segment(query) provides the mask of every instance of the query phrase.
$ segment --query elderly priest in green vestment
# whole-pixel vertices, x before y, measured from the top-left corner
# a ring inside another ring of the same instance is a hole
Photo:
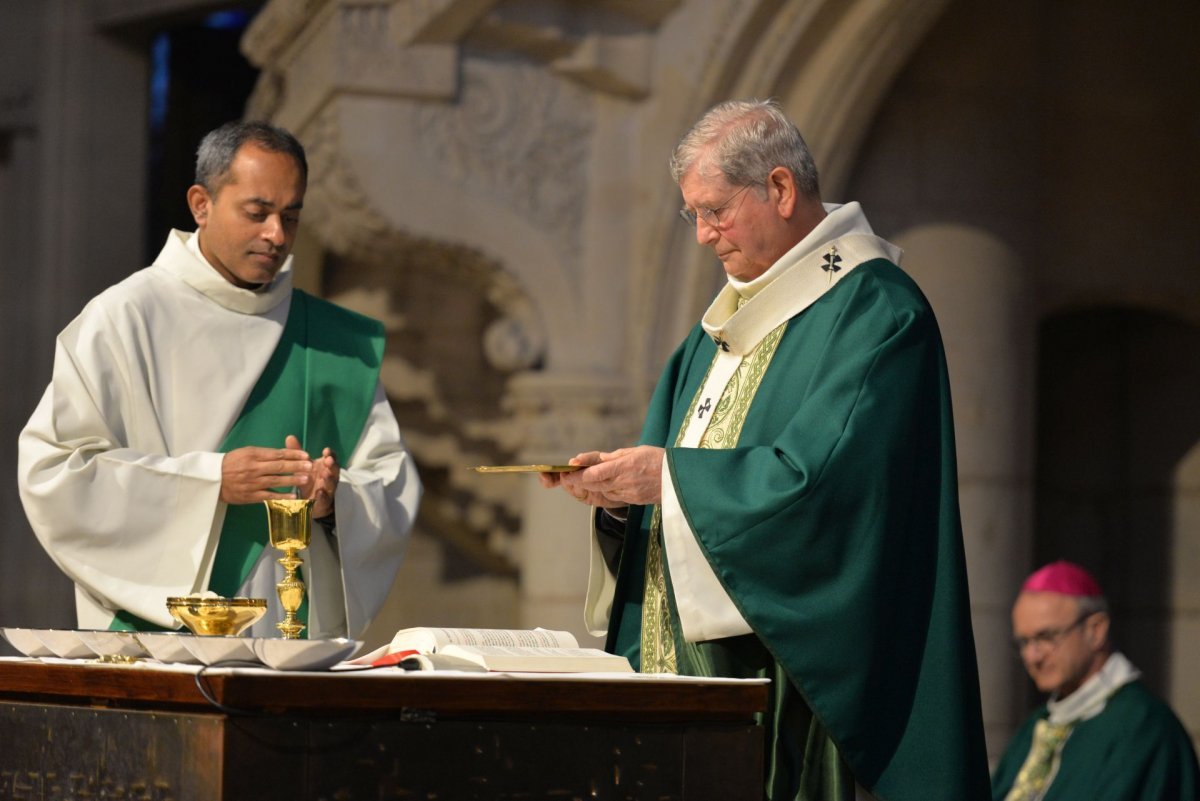
[[[684,199],[683,217],[723,264],[729,282],[668,362],[650,404],[640,445],[610,453],[590,452],[573,457],[585,470],[540,477],[596,508],[587,616],[592,630],[607,631],[607,647],[628,656],[641,671],[772,679],[771,709],[763,721],[767,740],[765,795],[771,799],[978,801],[989,792],[957,494],[955,450],[946,364],[934,313],[912,280],[898,268],[899,250],[874,235],[858,204],[822,205],[814,163],[798,131],[773,102],[734,102],[711,109],[679,143],[670,164]]]
[[[1200,797],[1200,772],[1189,735],[1169,707],[1149,692],[1140,680],[1140,672],[1110,642],[1108,605],[1096,580],[1083,567],[1061,560],[1039,569],[1025,581],[1012,610],[1014,640],[1026,669],[1040,691],[1050,693],[1050,699],[1026,720],[1007,748],[993,775],[993,801],[1197,801]]]
[[[58,336],[51,382],[19,439],[19,492],[32,527],[52,559],[75,582],[78,623],[81,628],[147,629],[177,625],[167,612],[165,598],[203,591],[270,599],[271,609],[252,633],[278,637],[277,554],[267,546],[264,499],[277,494],[313,498],[314,532],[305,559],[307,637],[359,636],[379,609],[401,564],[421,485],[379,381],[384,336],[381,324],[292,288],[291,256],[308,177],[304,149],[291,134],[267,124],[239,122],[207,134],[198,149],[196,182],[186,194],[198,231],[172,231],[154,263],[100,294]]]

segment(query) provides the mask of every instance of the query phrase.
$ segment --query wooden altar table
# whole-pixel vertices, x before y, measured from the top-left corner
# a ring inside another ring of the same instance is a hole
[[[106,664],[0,658],[0,801],[91,799],[149,801],[422,799],[451,801],[656,799],[731,801],[762,798],[763,735],[753,716],[766,707],[766,684],[720,680],[682,680],[629,677],[413,673],[387,671],[295,673],[256,669]]]

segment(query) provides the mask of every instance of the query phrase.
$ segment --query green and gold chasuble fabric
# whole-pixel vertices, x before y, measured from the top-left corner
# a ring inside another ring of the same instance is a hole
[[[1200,769],[1188,733],[1167,705],[1150,693],[1141,682],[1135,681],[1120,688],[1108,701],[1102,713],[1074,724],[1061,748],[1057,765],[1037,801],[1193,801],[1200,798]],[[1036,729],[1044,724],[1049,710],[1044,705],[1028,718],[1008,746],[995,771],[992,782],[993,801],[1006,801],[1017,782],[1030,754]]]
[[[653,510],[646,563],[645,603],[642,612],[641,651],[641,672],[679,673],[675,642],[677,633],[672,628],[662,542],[661,513],[657,506]],[[786,322],[767,335],[740,364],[712,413],[698,446],[702,448],[729,448],[736,443],[755,393],[783,333]],[[694,408],[700,401],[700,388],[691,403]],[[675,443],[678,448],[684,432],[681,428]],[[685,674],[693,674],[692,670],[684,670]]]
[[[315,457],[327,446],[341,459],[349,457],[358,442],[371,409],[383,355],[383,328],[379,322],[295,289],[279,343],[250,394],[241,413],[218,450],[223,454],[244,446],[283,447],[286,435],[297,434],[302,447]],[[227,507],[208,588],[225,597],[235,596],[267,545],[268,534],[265,507],[260,503]],[[118,612],[109,628],[119,630],[155,630],[161,628],[124,611]],[[301,620],[306,620],[306,606],[301,607]]]
[[[766,735],[767,768],[766,789],[768,798],[796,798],[805,801],[854,801],[854,778],[819,722],[795,693],[787,691],[788,678],[754,635],[697,643],[685,641],[680,630],[663,555],[661,513],[657,505],[653,511],[647,547],[645,592],[642,616],[640,671],[743,678],[766,678],[771,680],[771,710],[760,723],[771,725]],[[699,448],[735,448],[752,401],[786,327],[786,322],[767,335],[742,361],[720,399],[699,442]],[[804,733],[801,760],[794,744],[797,733]],[[702,401],[699,387],[690,407],[694,408]],[[790,792],[803,777],[800,794]],[[816,765],[820,769],[804,771],[804,765]],[[678,448],[683,432],[682,427],[675,443]]]
[[[1012,787],[1004,801],[1038,801],[1057,768],[1062,749],[1072,729],[1072,724],[1051,724],[1046,718],[1038,721],[1035,727],[1032,745]]]
[[[860,265],[784,326],[739,429],[727,447],[672,448],[716,353],[716,344],[698,325],[669,361],[652,400],[640,442],[667,447],[668,468],[683,513],[713,571],[754,633],[699,643],[683,642],[671,591],[664,592],[679,673],[773,678],[767,733],[768,799],[849,799],[855,779],[881,801],[975,800],[988,798],[988,778],[958,505],[952,417],[944,353],[932,310],[911,280],[895,264],[879,258]],[[657,508],[631,507],[609,621],[608,648],[643,668],[643,617],[650,541],[658,538]],[[664,587],[670,588],[670,570],[663,568]]]

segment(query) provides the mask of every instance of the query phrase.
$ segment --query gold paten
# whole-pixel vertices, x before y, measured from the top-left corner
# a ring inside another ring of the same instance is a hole
[[[583,465],[562,465],[540,464],[533,464],[529,465],[482,465],[469,468],[480,473],[526,473],[533,472],[548,473],[571,472],[583,469]]]
[[[309,548],[310,536],[312,499],[271,499],[264,502],[267,508],[270,542],[273,547],[284,552],[284,556],[277,560],[285,569],[285,576],[277,585],[277,593],[285,615],[284,619],[276,625],[285,639],[297,639],[306,626],[298,620],[297,613],[304,599],[305,585],[296,572],[303,562],[296,552]]]
[[[208,597],[192,596],[188,597],[172,597],[167,599],[167,606],[171,615],[182,622],[195,635],[236,636],[263,616],[268,608],[266,599]]]

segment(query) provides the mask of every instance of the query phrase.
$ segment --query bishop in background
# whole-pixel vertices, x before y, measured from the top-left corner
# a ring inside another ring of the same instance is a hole
[[[994,801],[1195,801],[1200,798],[1200,772],[1189,735],[1169,707],[1144,687],[1139,669],[1112,644],[1108,604],[1095,578],[1079,565],[1061,560],[1037,570],[1024,582],[1012,610],[1014,641],[1021,660],[1039,690],[1049,694],[1049,700],[1031,714],[1010,742],[992,777]]]

